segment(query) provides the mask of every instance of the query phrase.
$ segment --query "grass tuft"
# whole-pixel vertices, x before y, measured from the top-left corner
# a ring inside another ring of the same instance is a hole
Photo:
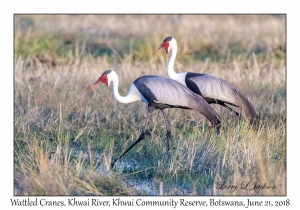
[[[14,124],[14,185],[15,195],[211,195],[286,195],[286,89],[285,16],[245,15],[83,15],[15,15]],[[104,85],[100,85],[92,91],[86,92],[87,87],[96,81],[104,70],[113,69],[118,73],[120,80],[119,90],[121,95],[126,95],[130,84],[138,77],[145,75],[158,75],[166,77],[167,56],[162,52],[152,57],[152,52],[159,46],[164,38],[169,35],[174,36],[178,43],[178,53],[174,67],[177,72],[187,71],[210,74],[226,80],[251,101],[259,115],[259,123],[252,129],[245,120],[238,121],[236,117],[226,109],[216,105],[211,105],[222,117],[222,127],[220,135],[208,131],[208,122],[205,117],[192,110],[169,109],[167,114],[172,128],[172,137],[169,163],[166,148],[166,130],[162,114],[158,111],[153,114],[149,122],[146,138],[138,144],[118,162],[115,171],[110,168],[112,159],[118,157],[137,137],[146,117],[146,105],[142,103],[122,104],[117,102],[112,94],[112,90]],[[239,188],[246,181],[252,188],[255,182],[276,188],[248,190]],[[220,183],[239,186],[237,190],[220,189]]]

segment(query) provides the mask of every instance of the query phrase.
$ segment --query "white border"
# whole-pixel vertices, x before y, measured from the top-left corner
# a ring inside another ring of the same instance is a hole
[[[148,1],[114,1],[110,0],[102,1],[84,1],[80,3],[73,1],[27,1],[11,1],[5,4],[1,3],[1,17],[0,21],[1,31],[1,51],[0,77],[1,91],[1,136],[1,155],[0,202],[1,208],[7,209],[11,209],[10,200],[13,196],[13,89],[13,14],[16,13],[138,13],[229,13],[287,13],[287,95],[288,99],[287,104],[287,178],[287,197],[251,197],[251,199],[262,200],[268,199],[272,201],[290,199],[291,201],[291,207],[300,206],[299,198],[296,195],[300,188],[297,177],[299,173],[299,143],[298,122],[300,102],[299,98],[299,74],[300,70],[299,65],[299,51],[300,47],[299,42],[299,13],[297,4],[290,1],[259,1],[255,0],[249,1],[190,1],[192,0],[179,1],[177,5],[174,1],[165,0],[161,1],[154,0]],[[225,200],[245,200],[249,197],[216,197]],[[199,200],[208,200],[210,197],[198,197]],[[66,209],[82,209],[82,207],[67,207]],[[169,197],[156,197],[157,200],[165,199],[169,199]],[[127,209],[135,209],[139,207],[121,207]],[[68,197],[60,197],[56,198],[67,200]],[[113,199],[109,197],[97,198],[102,199]],[[54,200],[55,196],[50,198]]]

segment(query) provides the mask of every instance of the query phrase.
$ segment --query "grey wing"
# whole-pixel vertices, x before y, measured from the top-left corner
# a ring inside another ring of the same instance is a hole
[[[158,103],[167,104],[172,106],[187,107],[196,110],[202,114],[210,121],[215,125],[219,124],[219,116],[213,108],[201,97],[191,91],[180,83],[174,80],[166,78],[160,77],[150,77],[144,79],[143,83],[150,89],[156,100],[153,102]]]
[[[187,87],[188,87],[194,92],[198,91],[198,94],[202,95],[209,103],[215,103],[222,102],[234,105],[242,108],[246,115],[253,118],[256,116],[256,112],[253,106],[248,99],[245,98],[242,94],[237,91],[234,87],[224,80],[208,75],[201,75],[195,76],[190,78],[186,80]],[[198,90],[194,90],[197,85]]]
[[[230,84],[223,80],[209,75],[198,75],[200,76],[195,76],[190,78],[186,80],[187,87],[189,87],[193,92],[197,92],[193,86],[192,88],[192,83],[196,84],[197,88],[199,89],[198,92],[201,95],[206,98],[220,100],[228,103],[236,104],[236,100],[237,90],[233,88]]]
[[[160,103],[167,104],[174,106],[190,107],[189,106],[189,101],[188,99],[190,94],[188,90],[183,86],[179,83],[177,81],[161,77],[154,77],[150,79],[152,80],[145,81],[145,85],[150,89],[155,96],[156,98],[156,103]]]

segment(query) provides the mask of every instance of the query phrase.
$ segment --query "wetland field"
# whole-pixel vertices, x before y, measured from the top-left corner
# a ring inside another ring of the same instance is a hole
[[[14,17],[14,195],[57,195],[116,195],[121,196],[148,195],[286,195],[286,15],[108,15],[15,15]],[[117,157],[137,138],[146,118],[146,104],[141,102],[121,104],[114,98],[111,87],[101,84],[87,93],[87,88],[94,83],[105,70],[112,69],[118,73],[120,81],[119,88],[120,95],[126,96],[131,83],[137,78],[144,75],[156,75],[167,77],[166,68],[170,56],[162,50],[154,56],[153,52],[168,35],[177,39],[178,50],[174,68],[177,73],[186,71],[209,74],[226,80],[251,101],[258,114],[259,119],[254,129],[249,127],[248,122],[238,118],[226,109],[216,105],[211,106],[221,115],[222,127],[219,134],[208,129],[209,121],[202,115],[195,111],[170,108],[167,112],[172,131],[170,158],[167,162],[166,129],[162,113],[155,110],[149,121],[145,139],[138,144],[118,162],[112,171],[111,160]]]

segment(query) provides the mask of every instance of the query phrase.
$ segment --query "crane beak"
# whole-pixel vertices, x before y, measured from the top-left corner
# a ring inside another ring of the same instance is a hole
[[[90,86],[87,90],[88,91],[94,88],[99,82],[99,80],[97,80],[94,84]]]
[[[101,76],[95,83],[90,86],[87,90],[88,91],[94,88],[97,84],[101,82],[106,84],[108,86],[107,74],[105,74]]]
[[[168,53],[169,42],[163,42],[158,49],[153,52],[153,56],[154,55],[163,48],[165,49],[167,55]]]
[[[153,56],[154,55],[164,47],[160,46],[158,49],[153,52]]]

